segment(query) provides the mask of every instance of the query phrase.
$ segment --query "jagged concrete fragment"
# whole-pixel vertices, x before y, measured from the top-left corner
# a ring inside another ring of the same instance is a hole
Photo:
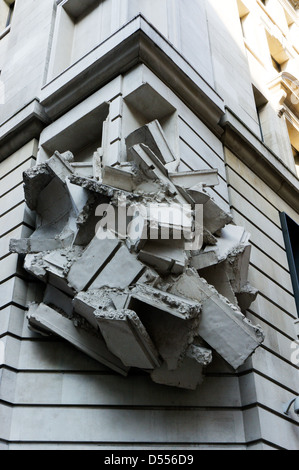
[[[200,314],[201,308],[200,304],[190,301],[181,299],[171,294],[160,291],[149,286],[138,285],[132,292],[127,304],[127,308],[135,311],[143,324],[161,356],[166,363],[169,370],[175,370],[183,359],[187,349],[192,342],[196,334],[200,321]]]
[[[236,293],[236,297],[238,301],[238,304],[242,312],[246,312],[251,305],[256,299],[258,294],[258,290],[250,285],[251,284],[247,283],[242,286],[242,287],[239,292]]]
[[[152,286],[139,284],[130,290],[130,297],[128,300],[127,305],[129,306],[134,299],[170,314],[183,320],[195,319],[198,320],[201,312],[201,303],[192,299],[189,299],[184,296],[179,296],[170,292],[159,289]]]
[[[221,295],[225,297],[233,304],[239,306],[237,298],[232,286],[230,279],[227,272],[227,266],[226,262],[224,262],[219,264],[208,267],[199,271],[199,275],[203,278],[218,291]]]
[[[181,186],[192,191],[192,188],[198,185],[202,185],[202,187],[210,187],[215,186],[219,184],[219,178],[217,169],[213,169],[209,170],[204,170],[192,171],[173,173],[169,173],[170,178],[175,185]]]
[[[74,247],[37,254],[29,254],[25,256],[24,268],[31,274],[44,282],[47,282],[71,296],[75,293],[73,290],[68,284],[66,277],[72,263],[76,261],[82,252],[82,247]]]
[[[106,185],[95,179],[87,178],[77,175],[72,175],[69,180],[72,184],[76,185],[96,194],[98,194],[104,197],[110,198],[112,203],[117,201],[121,198],[125,196],[129,201],[133,200],[137,200],[140,196],[137,196],[133,193],[125,190]]]
[[[43,164],[39,165],[24,172],[24,190],[26,203],[31,209],[36,211],[37,216],[36,229],[31,238],[36,239],[53,239],[62,240],[64,245],[71,245],[77,231],[75,219],[75,213],[70,194],[66,182],[67,178],[73,174],[73,170],[67,158],[69,158],[69,152],[62,155],[55,151],[53,156]]]
[[[65,240],[55,239],[56,238],[50,239],[41,239],[30,238],[26,239],[10,239],[10,252],[13,253],[23,254],[36,253],[56,250],[57,249],[64,248],[69,244]]]
[[[127,310],[112,310],[105,312],[95,311],[95,317],[108,348],[111,352],[121,359],[124,365],[150,370],[160,366],[159,355],[151,339],[142,323],[134,311],[126,309]]]
[[[227,362],[235,369],[242,365],[245,361],[255,350],[260,345],[264,338],[260,327],[250,323],[238,308],[231,304],[227,299],[223,297],[211,286],[203,279],[198,276],[194,270],[189,270],[177,279],[169,291],[201,302],[202,307],[201,320],[198,330],[198,334],[206,343],[217,351],[223,358]]]
[[[73,169],[70,162],[73,161],[73,156],[71,152],[65,152],[63,155],[56,151],[52,157],[48,160],[45,163],[55,177],[59,178],[61,181],[65,183],[67,177],[68,177],[74,173]]]
[[[166,363],[164,362],[161,367],[156,369],[151,373],[151,377],[154,382],[161,384],[185,389],[194,390],[203,382],[203,368],[211,362],[212,358],[212,354],[209,349],[191,345],[187,350],[184,358],[181,364],[174,370],[169,370]]]
[[[111,167],[109,166],[105,166],[102,173],[102,180],[103,184],[121,189],[129,192],[133,192],[136,186],[135,178],[133,174],[120,168]]]
[[[24,189],[24,193],[27,206],[32,210],[35,210],[38,202],[40,192],[48,185],[53,178],[53,176],[48,166],[44,163],[34,167],[27,170],[23,173]]]
[[[128,150],[132,147],[138,144],[144,144],[152,150],[152,151],[159,159],[164,165],[173,162],[177,160],[172,151],[167,140],[159,121],[156,120],[136,130],[129,135],[126,139],[126,145]]]
[[[157,241],[148,241],[138,254],[138,259],[142,261],[142,262],[151,266],[159,272],[164,274],[171,273],[178,274],[183,272],[187,266],[188,258],[184,249],[185,244],[185,240],[176,240],[171,243],[167,240],[161,240]]]
[[[203,211],[204,225],[207,230],[214,234],[224,227],[228,224],[232,222],[232,216],[219,207],[211,197],[204,205]]]
[[[93,162],[89,163],[90,162],[75,162],[77,163],[72,163],[71,166],[75,174],[77,174],[81,176],[89,178],[93,177],[94,173],[94,167]]]
[[[132,161],[135,162],[140,171],[147,177],[154,180],[159,179],[162,181],[168,182],[168,173],[164,165],[160,160],[153,152],[149,147],[143,144],[138,144],[130,148],[128,154]]]
[[[108,287],[125,288],[133,283],[142,274],[145,269],[145,267],[134,255],[130,253],[126,246],[123,245],[114,255],[94,280],[90,286],[90,289],[98,289],[106,286]]]
[[[73,311],[72,298],[50,284],[47,284],[46,289],[44,294],[43,303],[51,307],[54,307],[54,309],[62,312],[66,316],[70,318],[73,316]]]
[[[260,345],[264,338],[260,328],[252,324],[243,316],[239,315],[222,299],[218,295],[214,295],[203,303],[202,308],[202,320],[197,333],[212,347],[221,355],[223,359],[231,365],[234,369],[238,369],[255,350]]]
[[[79,314],[84,318],[96,329],[98,328],[98,324],[95,317],[95,311],[97,310],[99,314],[101,310],[102,311],[115,309],[114,303],[110,296],[103,290],[93,290],[95,291],[81,292],[74,297],[73,301],[73,305],[75,312]]]
[[[78,292],[85,290],[93,281],[99,272],[113,255],[120,247],[120,242],[117,238],[111,239],[105,238],[107,239],[102,240],[95,236],[89,245],[84,250],[81,257],[73,264],[69,271],[67,279],[70,286]]]
[[[108,350],[104,341],[101,337],[92,334],[81,328],[77,328],[71,320],[63,316],[53,309],[43,303],[38,305],[38,307],[34,306],[29,309],[27,316],[29,323],[35,328],[39,328],[44,331],[60,336],[78,349],[97,361],[120,374],[127,375],[128,371],[128,367],[124,366],[121,361]]]
[[[217,237],[217,243],[213,246],[208,246],[200,252],[192,255],[191,266],[198,270],[211,266],[224,261],[230,256],[230,261],[235,258],[243,265],[242,274],[238,268],[236,268],[236,276],[239,272],[239,276],[247,279],[247,275],[250,253],[250,246],[248,242],[250,235],[244,228],[230,224],[221,229],[221,237]]]

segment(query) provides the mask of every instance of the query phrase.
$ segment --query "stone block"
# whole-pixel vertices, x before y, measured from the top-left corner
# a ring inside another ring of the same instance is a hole
[[[190,171],[174,173],[169,173],[169,177],[174,184],[181,186],[187,189],[191,189],[195,186],[200,185],[203,187],[208,186],[208,187],[215,186],[219,184],[219,178],[217,169],[212,169],[210,170],[204,170]]]
[[[26,239],[10,239],[10,252],[14,253],[23,254],[36,253],[56,250],[65,247],[66,243],[62,240],[58,239],[47,239],[30,238]]]
[[[201,303],[202,310],[201,315],[201,319],[198,330],[198,335],[211,347],[216,350],[223,359],[235,369],[242,365],[245,361],[255,350],[260,345],[264,338],[261,328],[250,323],[240,310],[219,294],[216,289],[208,284],[205,280],[200,278],[194,271],[190,270],[181,276],[173,285],[169,291],[197,301]]]
[[[105,266],[94,280],[90,286],[90,289],[98,289],[104,287],[113,287],[123,289],[132,284],[141,275],[145,268],[145,267],[134,255],[130,253],[126,246],[123,245]],[[107,252],[103,247],[103,242],[102,240],[101,249]],[[83,277],[81,273],[80,278]]]
[[[67,177],[71,176],[74,172],[70,162],[72,162],[74,158],[71,152],[65,152],[63,155],[56,151],[52,157],[48,160],[45,163],[55,177],[59,178],[63,182],[65,183]]]
[[[84,250],[81,257],[72,265],[68,274],[67,278],[69,285],[78,292],[85,290],[93,281],[101,269],[103,269],[104,264],[110,259],[120,246],[120,241],[116,239],[106,239],[102,240],[95,236],[89,245]]]
[[[138,144],[144,144],[152,150],[152,151],[159,159],[164,165],[172,162],[176,160],[176,158],[170,148],[163,130],[161,126],[157,120],[156,120],[136,130],[132,133],[126,138],[126,145],[128,150],[132,147]]]
[[[79,314],[84,318],[97,330],[98,326],[95,316],[96,309],[99,315],[101,310],[111,310],[115,309],[115,305],[113,301],[104,288],[101,290],[97,290],[85,292],[81,292],[75,296],[72,302],[75,312]]]
[[[165,361],[160,368],[156,368],[151,374],[151,377],[154,382],[161,384],[185,389],[194,390],[204,381],[203,368],[211,362],[212,358],[211,351],[206,348],[191,345],[187,350],[186,355],[181,363],[176,370],[169,370]]]
[[[148,286],[139,285],[133,289],[127,303],[127,308],[136,312],[141,321],[157,349],[160,355],[167,364],[168,370],[175,370],[183,359],[187,348],[192,343],[197,331],[200,320],[200,312],[201,306],[197,303],[179,298],[173,295]]]
[[[47,284],[44,295],[43,303],[60,311],[65,315],[70,318],[72,317],[74,308],[73,309],[72,298],[50,284]]]
[[[178,274],[183,272],[186,268],[188,259],[184,249],[185,244],[184,240],[159,240],[157,241],[148,241],[138,254],[138,259],[144,263],[151,266],[160,273],[171,273]]]
[[[102,182],[107,185],[115,187],[127,191],[132,192],[136,186],[134,180],[134,176],[131,172],[125,171],[120,168],[105,166],[102,173]]]
[[[263,341],[263,336],[260,328],[250,323],[242,314],[235,310],[226,302],[216,294],[215,294],[202,303],[202,316],[200,325],[198,331],[199,336],[208,344],[218,352],[223,359],[235,369],[238,369]]]
[[[145,328],[136,313],[130,310],[112,310],[105,312],[95,311],[96,320],[109,350],[118,357],[119,357],[123,364],[129,367],[136,367],[150,370],[160,365],[159,355],[154,345]]]

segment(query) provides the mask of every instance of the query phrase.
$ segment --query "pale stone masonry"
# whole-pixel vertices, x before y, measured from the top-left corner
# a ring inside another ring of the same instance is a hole
[[[286,415],[285,406],[299,394],[298,296],[299,172],[299,34],[298,1],[291,0],[45,0],[0,0],[0,427],[0,450],[47,449],[168,449],[299,450],[298,418],[292,405]],[[143,235],[151,228],[152,239],[136,235],[134,225],[126,232],[121,223],[123,208],[138,213]],[[118,217],[110,239],[101,238],[100,224],[111,211]],[[187,245],[195,232],[197,245]],[[163,230],[174,236],[164,240]],[[186,239],[174,239],[183,232]]]

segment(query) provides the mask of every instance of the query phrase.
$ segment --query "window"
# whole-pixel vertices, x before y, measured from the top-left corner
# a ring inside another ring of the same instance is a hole
[[[11,0],[0,0],[0,33],[7,29],[10,26],[12,19],[15,3],[15,1]]]
[[[280,215],[283,233],[287,255],[290,271],[293,287],[298,314],[299,317],[299,225],[295,222],[285,213],[281,213]]]

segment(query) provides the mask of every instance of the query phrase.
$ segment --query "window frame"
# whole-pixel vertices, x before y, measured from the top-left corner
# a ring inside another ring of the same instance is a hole
[[[299,225],[289,216],[284,212],[280,213],[280,217],[283,235],[285,243],[286,252],[289,266],[292,284],[293,286],[295,301],[297,309],[298,317],[299,319],[299,261],[296,261],[294,253],[294,246],[291,235],[292,230],[295,228],[298,233],[298,249],[297,255],[299,260]]]

